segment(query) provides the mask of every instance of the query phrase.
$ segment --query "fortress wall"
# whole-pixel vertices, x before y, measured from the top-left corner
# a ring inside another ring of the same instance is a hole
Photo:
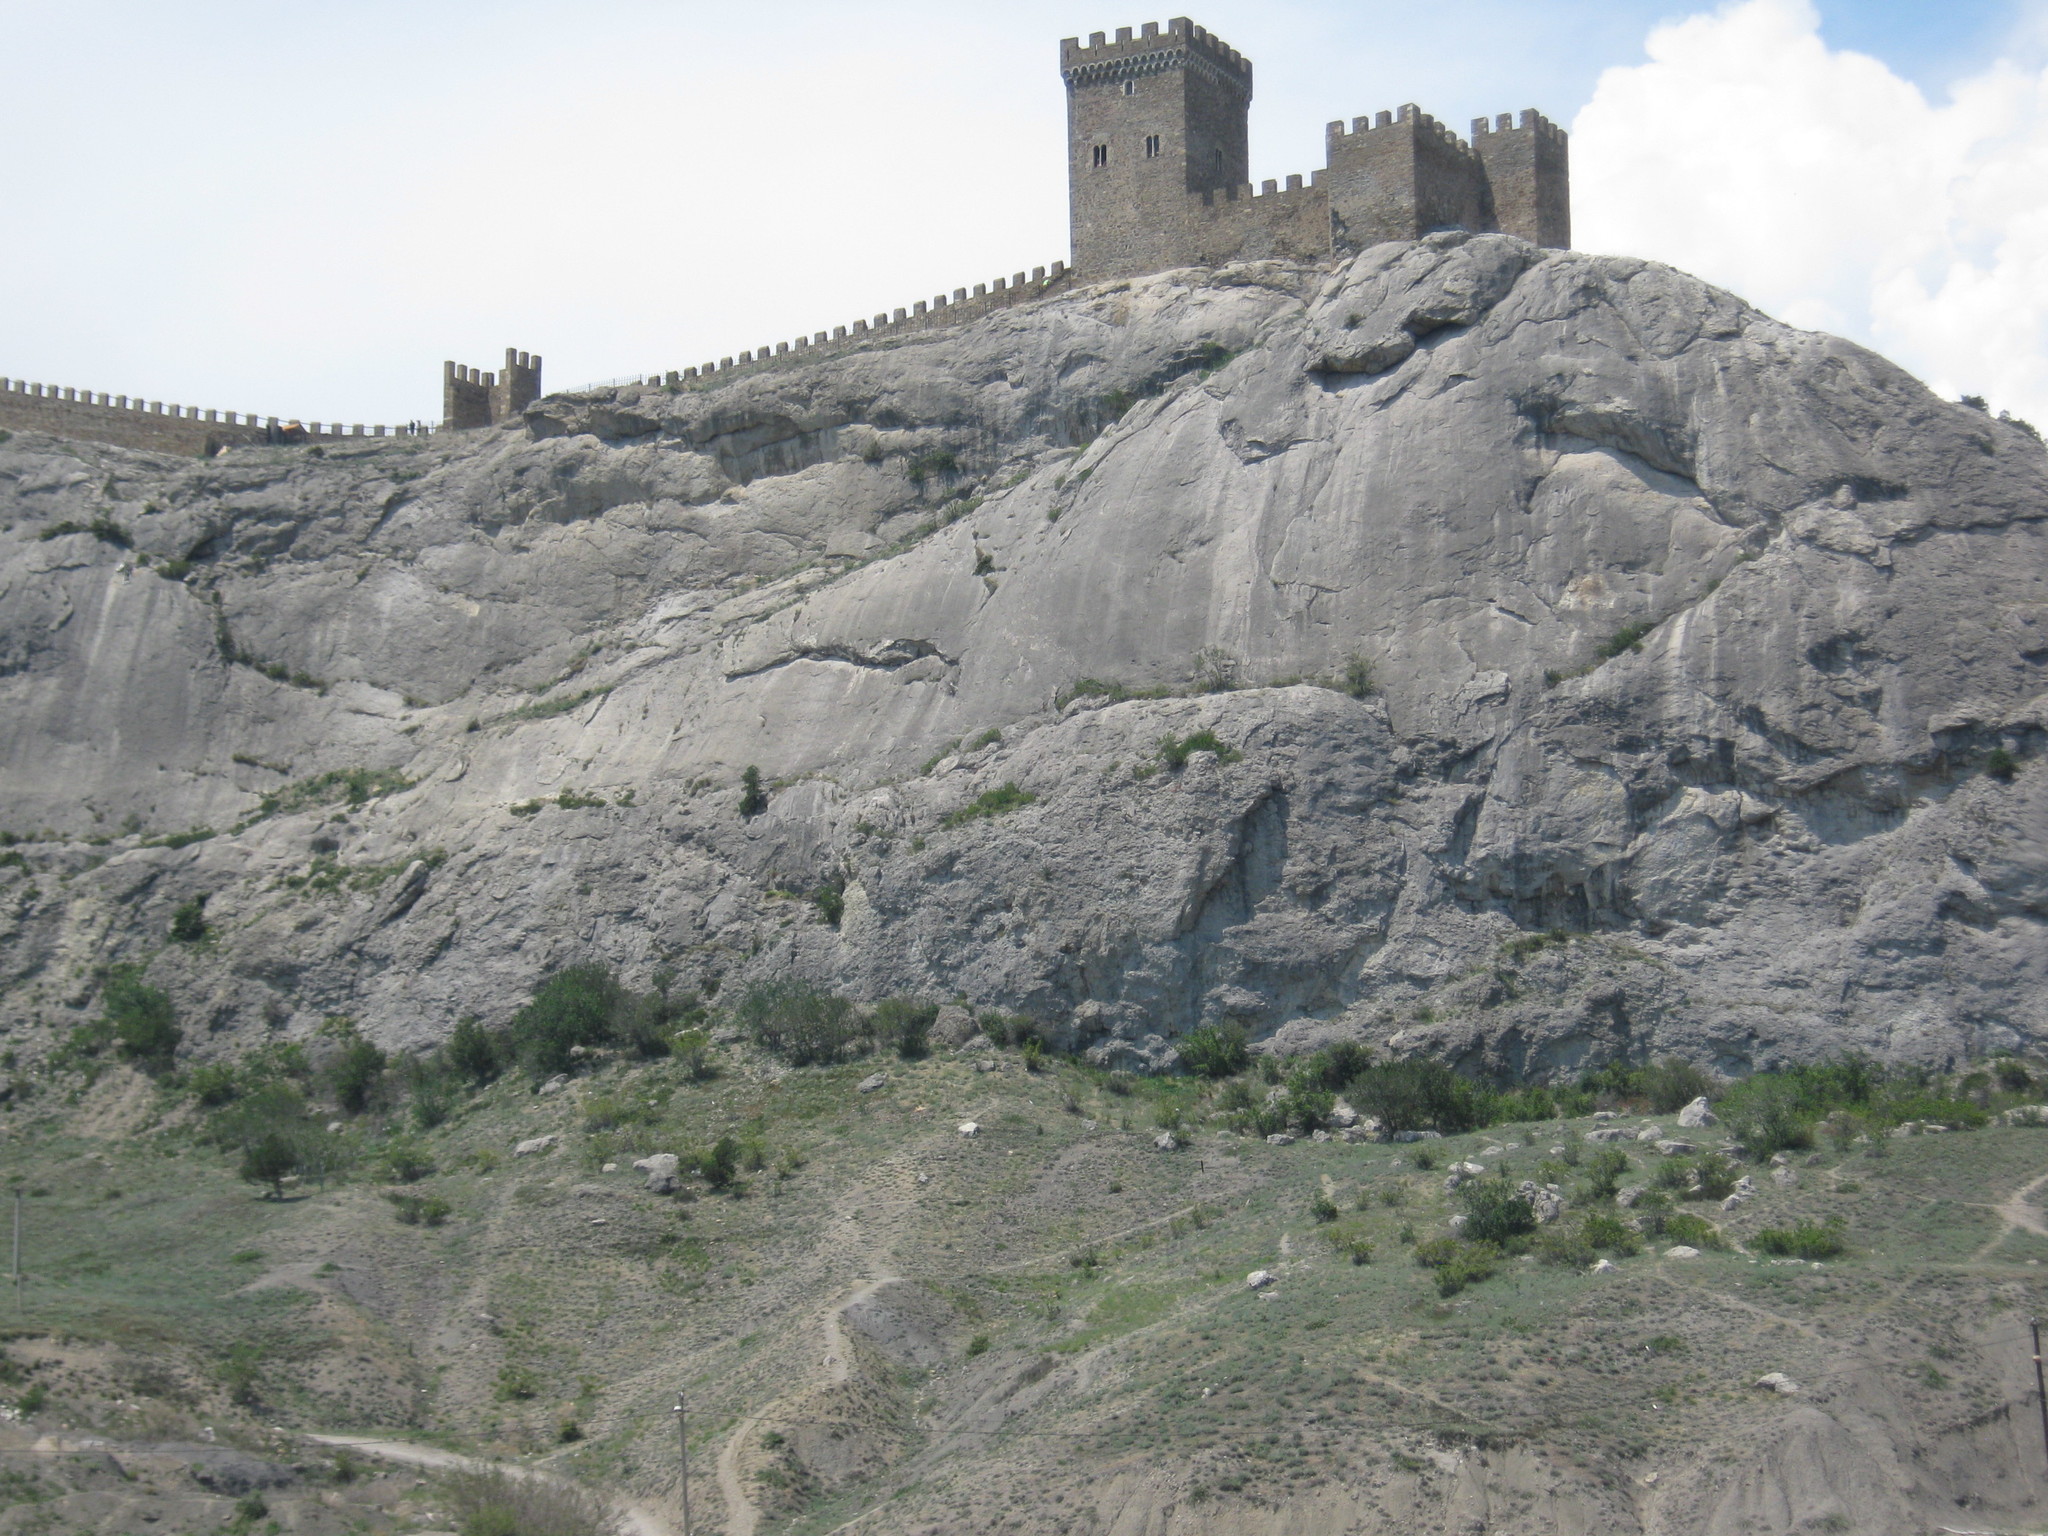
[[[1285,188],[1268,179],[1256,193],[1249,184],[1190,198],[1187,218],[1194,260],[1206,265],[1272,258],[1317,262],[1327,259],[1331,248],[1331,218],[1329,192],[1318,182],[1306,185],[1299,175],[1288,177]]]
[[[57,436],[182,455],[208,457],[232,445],[265,443],[279,418],[209,410],[0,378],[0,430],[41,432]],[[315,423],[304,424],[305,440],[328,441],[387,435],[387,427]]]
[[[646,384],[697,386],[770,365],[856,349],[880,340],[891,340],[969,323],[989,313],[1040,298],[1072,286],[1073,275],[1063,262],[1054,262],[1049,269],[1042,267],[964,289],[848,324],[773,344],[694,367],[647,376]]]

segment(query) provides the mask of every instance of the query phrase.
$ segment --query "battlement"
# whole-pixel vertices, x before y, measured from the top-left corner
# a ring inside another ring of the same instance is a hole
[[[0,377],[0,429],[30,431],[156,451],[211,457],[233,445],[339,440],[372,437],[424,435],[432,429],[419,422],[396,427],[332,424],[192,407]]]
[[[1135,36],[1132,27],[1117,28],[1113,42],[1100,32],[1091,34],[1085,47],[1076,37],[1061,40],[1061,72],[1069,87],[1117,83],[1180,68],[1195,68],[1250,99],[1253,85],[1252,63],[1235,49],[1183,16],[1169,19],[1163,33],[1158,23],[1144,23]]]
[[[1569,138],[1567,131],[1532,108],[1524,108],[1521,113],[1519,126],[1515,121],[1515,113],[1502,113],[1492,120],[1483,117],[1472,120],[1472,136],[1475,143],[1482,138],[1492,134],[1530,133],[1562,143]]]
[[[876,341],[887,342],[906,335],[965,324],[988,313],[1047,296],[1068,284],[1071,274],[1064,261],[1042,266],[943,294],[825,330],[818,331],[698,365],[644,376],[645,386],[690,387],[717,381],[766,365],[851,349]],[[584,386],[590,390],[641,384],[644,377],[636,376]]]
[[[1429,138],[1458,155],[1477,160],[1477,151],[1450,128],[1411,102],[1393,111],[1380,110],[1375,117],[1360,116],[1354,119],[1348,131],[1341,120],[1329,122],[1326,129],[1326,151],[1333,165],[1337,156],[1360,145],[1369,135],[1391,131],[1407,132]]]

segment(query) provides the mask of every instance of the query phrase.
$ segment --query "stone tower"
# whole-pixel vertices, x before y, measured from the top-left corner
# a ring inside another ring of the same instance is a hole
[[[495,425],[513,420],[541,395],[541,357],[507,348],[503,370],[496,375],[450,361],[443,363],[444,429],[465,429]]]
[[[1069,101],[1070,195],[1074,266],[1090,281],[1144,274],[1184,263],[1190,244],[1190,198],[1240,186],[1248,178],[1248,110],[1252,95],[1252,64],[1213,35],[1183,17],[1170,19],[1163,34],[1156,23],[1118,29],[1113,43],[1102,33],[1061,42],[1061,63]]]

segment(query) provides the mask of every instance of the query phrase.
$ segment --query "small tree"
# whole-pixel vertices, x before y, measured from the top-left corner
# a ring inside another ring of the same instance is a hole
[[[154,1075],[170,1070],[182,1037],[168,993],[141,982],[140,967],[129,965],[115,968],[106,981],[102,995],[107,1019],[121,1055]]]
[[[479,1087],[495,1079],[503,1069],[504,1059],[501,1037],[486,1028],[472,1015],[458,1021],[444,1048],[448,1066]]]
[[[722,1190],[731,1186],[737,1179],[741,1153],[740,1145],[731,1135],[721,1136],[699,1160],[699,1170],[706,1183],[714,1189]]]
[[[351,1035],[328,1067],[328,1076],[339,1106],[351,1115],[362,1114],[381,1089],[387,1057],[381,1049],[359,1036]]]
[[[208,930],[204,917],[205,895],[194,897],[179,905],[174,911],[169,930],[169,937],[174,942],[190,944],[199,942],[206,937]]]
[[[299,1172],[301,1159],[298,1138],[280,1129],[263,1132],[244,1147],[239,1175],[247,1182],[270,1185],[271,1198],[283,1200],[283,1179]]]
[[[740,816],[750,819],[765,810],[769,800],[763,789],[760,771],[757,766],[749,765],[744,768],[742,775],[742,792],[738,807]]]

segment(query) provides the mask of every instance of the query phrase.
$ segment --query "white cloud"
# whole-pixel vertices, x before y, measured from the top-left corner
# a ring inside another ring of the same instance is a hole
[[[1792,324],[1838,332],[1878,349],[1950,396],[1967,391],[2048,427],[2048,73],[2007,60],[1961,82],[1938,104],[1874,58],[1828,48],[1809,0],[1743,0],[1652,31],[1644,64],[1608,69],[1573,126],[1574,240],[1583,249],[1652,256],[1721,284]]]

